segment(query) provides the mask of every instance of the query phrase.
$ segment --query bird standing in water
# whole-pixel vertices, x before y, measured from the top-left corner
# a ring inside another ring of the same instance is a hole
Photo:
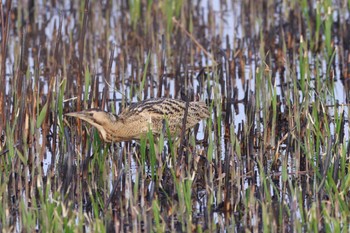
[[[179,135],[182,129],[183,121],[186,109],[186,102],[178,99],[162,98],[156,99],[149,99],[132,105],[124,110],[117,116],[111,113],[96,109],[91,109],[78,112],[67,113],[66,115],[79,118],[87,122],[96,128],[102,138],[106,142],[117,142],[135,140],[139,140],[147,135],[147,132],[151,129],[153,134],[157,136],[163,131],[164,120],[167,120],[171,135]],[[200,121],[209,117],[209,112],[208,108],[204,102],[189,102],[189,103],[186,121],[186,130],[195,126]]]

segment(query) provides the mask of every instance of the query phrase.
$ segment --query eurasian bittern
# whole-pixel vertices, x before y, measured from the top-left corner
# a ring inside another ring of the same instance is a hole
[[[100,135],[105,142],[117,142],[133,140],[139,140],[146,135],[151,128],[153,135],[158,135],[163,131],[165,119],[168,123],[168,125],[171,135],[177,135],[181,132],[186,106],[186,102],[181,100],[166,98],[160,98],[158,99],[149,99],[132,105],[124,110],[117,116],[111,113],[96,109],[91,109],[78,112],[74,112],[66,114],[67,116],[71,116],[79,118],[87,122],[96,127]],[[194,126],[201,120],[209,117],[209,113],[208,108],[204,102],[189,102],[186,125],[186,129],[192,128]]]

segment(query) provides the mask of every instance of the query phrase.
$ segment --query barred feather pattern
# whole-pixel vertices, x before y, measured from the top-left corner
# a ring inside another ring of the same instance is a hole
[[[181,131],[186,108],[186,102],[181,100],[166,98],[159,98],[157,99],[149,99],[132,105],[121,112],[118,116],[101,110],[93,109],[67,114],[65,115],[76,117],[86,121],[97,128],[102,138],[107,142],[116,142],[134,140],[138,140],[145,136],[150,129],[154,135],[159,135],[163,129],[165,120],[172,135],[178,135]],[[188,111],[186,121],[186,129],[192,128],[199,122],[204,119],[208,118],[210,114],[208,108],[204,102],[189,102]]]

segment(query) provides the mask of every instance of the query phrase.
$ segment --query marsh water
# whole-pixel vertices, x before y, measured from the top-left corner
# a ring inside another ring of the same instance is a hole
[[[138,1],[108,0],[104,1],[3,1],[1,9],[0,113],[0,229],[4,232],[209,232],[348,232],[350,225],[349,126],[348,122],[350,63],[349,1],[276,1],[272,0],[260,1]],[[154,138],[150,134],[147,140],[108,144],[102,141],[97,131],[88,124],[65,116],[68,112],[97,108],[117,114],[131,104],[150,98],[175,98],[190,101],[206,101],[212,115],[181,138]]]

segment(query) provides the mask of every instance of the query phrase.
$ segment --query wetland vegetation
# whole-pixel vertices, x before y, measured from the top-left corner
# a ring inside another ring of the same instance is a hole
[[[119,0],[93,1],[6,1],[1,4],[0,85],[0,227],[2,232],[274,232],[349,232],[350,222],[349,130],[350,30],[350,1],[312,0],[219,1]],[[132,103],[159,97],[206,101],[211,116],[178,139],[167,136],[167,132],[156,138],[150,133],[145,140],[116,143],[104,143],[95,129],[84,122],[63,116],[65,113],[92,108],[98,108],[117,114]]]

